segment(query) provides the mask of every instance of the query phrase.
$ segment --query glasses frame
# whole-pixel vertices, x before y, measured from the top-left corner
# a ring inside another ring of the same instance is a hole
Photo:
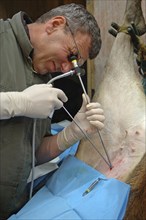
[[[70,32],[74,43],[77,50],[77,53],[75,54],[72,53],[74,52],[70,52],[70,55],[68,56],[69,58],[68,57],[69,61],[71,56],[76,56],[77,57],[77,61],[80,68],[85,62],[85,61],[82,57],[79,50],[76,42],[74,36],[73,32],[68,23],[67,22],[67,26]]]

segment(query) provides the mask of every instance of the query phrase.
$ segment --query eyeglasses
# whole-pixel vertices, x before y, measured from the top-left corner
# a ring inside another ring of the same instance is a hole
[[[68,57],[70,58],[72,56],[76,56],[77,58],[77,60],[79,67],[83,65],[85,62],[86,61],[82,58],[78,48],[77,44],[75,40],[74,35],[69,25],[67,23],[67,26],[72,36],[73,41],[77,50],[77,53],[75,54],[72,53],[74,52],[70,52],[70,55]]]

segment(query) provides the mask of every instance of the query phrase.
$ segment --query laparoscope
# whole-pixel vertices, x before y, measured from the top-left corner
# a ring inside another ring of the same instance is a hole
[[[61,74],[51,79],[47,84],[51,84],[55,81],[59,79],[64,78],[70,76],[77,75],[79,79],[80,83],[86,98],[88,104],[89,102],[89,101],[87,93],[81,77],[81,76],[85,74],[85,70],[81,68],[78,66],[77,57],[74,55],[73,55],[69,57],[69,61],[72,62],[73,65],[73,69],[68,72]],[[106,160],[96,147],[94,143],[92,141],[88,134],[84,131],[72,116],[67,109],[63,106],[63,108],[65,111],[78,127],[84,135],[91,145],[102,158],[106,163],[109,167],[111,170],[112,166],[111,161],[110,162],[109,156],[104,144],[100,133],[98,129],[97,130],[99,137],[101,141],[101,143],[104,149],[107,159],[108,160]],[[32,173],[31,180],[30,193],[29,197],[31,200],[33,190],[34,180],[34,176],[35,158],[35,139],[36,127],[36,123],[37,119],[34,119],[33,125],[33,129],[32,146]],[[52,111],[52,117],[53,115],[54,111],[53,113]]]

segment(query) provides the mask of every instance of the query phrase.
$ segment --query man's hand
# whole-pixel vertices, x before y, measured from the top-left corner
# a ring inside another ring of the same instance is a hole
[[[1,119],[5,119],[16,116],[24,116],[32,118],[46,118],[50,116],[51,117],[54,110],[59,109],[63,106],[63,102],[67,102],[67,98],[65,94],[62,90],[58,89],[52,87],[52,85],[44,84],[40,84],[38,85],[34,85],[28,88],[21,92],[7,92],[1,93],[1,109],[0,113]]]
[[[64,150],[69,147],[73,144],[79,140],[81,140],[84,136],[83,132],[82,132],[76,124],[77,123],[85,133],[89,134],[87,135],[93,134],[97,132],[97,129],[100,130],[104,127],[104,121],[105,119],[103,111],[100,104],[96,102],[91,103],[87,104],[89,101],[89,97],[86,97],[84,93],[83,96],[83,101],[82,106],[78,113],[76,114],[74,118],[75,122],[73,121],[72,120],[71,124],[58,134],[57,140],[59,149],[62,150]]]
[[[91,134],[97,132],[97,129],[101,130],[104,126],[103,121],[104,123],[105,118],[103,114],[103,109],[102,109],[100,104],[96,102],[90,103],[89,102],[89,97],[86,97],[84,93],[82,96],[83,100],[82,106],[81,108],[76,115],[74,119],[78,124],[87,134]],[[78,134],[80,129],[73,122],[74,129],[75,133],[76,131]]]

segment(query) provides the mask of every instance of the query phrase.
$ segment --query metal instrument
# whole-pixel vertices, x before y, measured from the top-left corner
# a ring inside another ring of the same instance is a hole
[[[81,71],[79,66],[78,65],[76,56],[72,56],[71,58],[70,56],[70,59],[73,64],[75,70],[79,79],[81,85],[84,93],[86,97],[87,103],[89,103],[88,98],[88,96],[82,80],[81,75]],[[100,133],[98,129],[97,130],[98,134],[102,145],[108,160],[108,162],[104,159],[110,168],[111,170],[113,166],[112,165],[107,151],[103,141]],[[94,148],[94,149],[96,148],[96,150],[100,155],[101,157],[101,155],[97,149],[93,143],[92,142],[90,138],[86,135],[85,135],[85,131],[84,134],[85,136],[91,144]],[[102,157],[103,159],[103,156]]]
[[[82,195],[83,196],[84,196],[91,192],[99,182],[99,181],[104,180],[105,181],[108,179],[99,178],[93,182],[85,191]]]

